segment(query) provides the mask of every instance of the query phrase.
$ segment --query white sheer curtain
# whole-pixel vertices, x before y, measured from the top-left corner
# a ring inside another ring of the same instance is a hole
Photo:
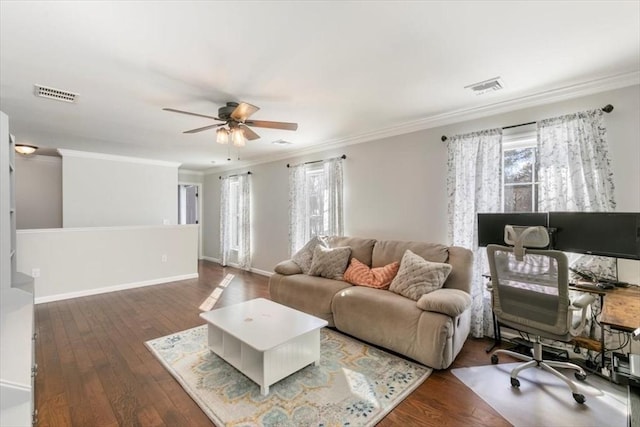
[[[614,185],[610,162],[602,110],[592,110],[539,121],[537,125],[538,131],[539,178],[539,211],[610,211],[615,210]]]
[[[477,247],[477,212],[501,212],[502,162],[502,129],[495,129],[450,137],[448,141],[448,173],[447,180],[448,202],[448,226],[449,240],[453,245],[460,246],[473,250],[474,256],[472,287],[471,336],[480,337],[491,334],[491,309],[489,296],[485,294],[485,282],[482,277],[482,273],[487,271],[488,267],[485,250]]]
[[[250,211],[250,175],[243,174],[233,177],[225,177],[221,179],[220,220],[220,241],[221,263],[224,267],[231,262],[239,268],[247,270],[251,268]],[[235,187],[234,191],[230,188]]]
[[[290,167],[289,174],[289,242],[291,255],[298,251],[313,235],[342,235],[344,231],[343,208],[343,167],[341,158],[336,158],[323,161],[321,165],[313,164],[302,164]]]
[[[539,162],[539,210],[544,212],[555,211],[594,211],[601,212],[614,211],[616,206],[614,181],[610,163],[608,145],[602,111],[598,109],[571,114],[539,121],[537,125]],[[615,259],[602,257],[570,255],[570,262],[573,267],[593,272],[598,276],[616,277]]]

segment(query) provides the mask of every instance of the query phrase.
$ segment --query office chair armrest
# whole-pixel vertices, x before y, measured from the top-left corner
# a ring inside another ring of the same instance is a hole
[[[430,311],[444,314],[454,318],[458,316],[468,309],[471,305],[471,296],[466,292],[456,289],[442,288],[423,295],[422,295],[416,303],[417,307],[425,311]]]
[[[585,293],[583,293],[576,299],[571,302],[571,306],[570,309],[575,310],[580,310],[592,304],[595,300],[595,296],[591,294]]]

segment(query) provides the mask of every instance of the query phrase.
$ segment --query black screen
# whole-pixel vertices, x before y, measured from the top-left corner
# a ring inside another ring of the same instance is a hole
[[[562,251],[631,259],[640,259],[640,213],[560,212],[549,212],[549,227],[556,229],[553,242],[553,248]]]
[[[477,213],[478,223],[478,246],[483,247],[489,244],[495,244],[504,245],[504,227],[507,225],[530,226],[547,226],[548,213],[537,212],[535,213]]]

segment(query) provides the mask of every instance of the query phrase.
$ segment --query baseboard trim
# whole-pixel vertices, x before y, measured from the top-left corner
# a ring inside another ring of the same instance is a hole
[[[273,272],[259,269],[255,268],[250,268],[249,271],[253,273],[269,277],[274,274]],[[204,256],[201,259],[208,261],[213,262],[220,264],[221,264],[221,260],[216,258]],[[229,263],[228,266],[235,268],[241,269],[242,270],[237,264],[233,263]]]
[[[88,296],[105,293],[130,289],[167,283],[177,281],[192,279],[200,277],[198,273],[192,273],[183,275],[161,278],[118,285],[104,287],[87,290],[66,293],[40,297],[36,297],[34,300],[35,304],[38,304],[63,300]]]
[[[270,271],[263,270],[255,268],[251,268],[250,272],[254,273],[268,277],[272,276],[274,273]]]

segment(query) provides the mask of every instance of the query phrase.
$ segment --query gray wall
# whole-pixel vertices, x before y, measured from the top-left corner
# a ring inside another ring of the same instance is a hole
[[[22,156],[16,155],[16,224],[16,229],[31,229],[58,228],[62,227],[62,158],[50,156]]]
[[[341,149],[249,167],[252,173],[252,211],[253,265],[256,269],[271,271],[274,265],[288,256],[288,171],[286,164],[326,158],[343,154],[348,155],[344,165],[345,205],[345,234],[366,237],[429,241],[447,243],[446,145],[439,139],[443,136],[523,123],[613,104],[616,110],[605,116],[615,179],[619,211],[640,211],[640,121],[640,86],[633,86],[583,97],[520,110],[403,135],[345,147]],[[204,198],[204,256],[219,259],[219,172],[205,175]],[[245,169],[223,173],[244,172]]]
[[[161,165],[157,162],[133,161],[124,157],[122,161],[116,160],[116,156],[110,156],[106,159],[79,156],[64,154],[71,150],[60,150],[63,154],[63,227],[125,226],[134,225],[162,225],[166,221],[170,224],[177,224],[177,201],[178,167]]]

